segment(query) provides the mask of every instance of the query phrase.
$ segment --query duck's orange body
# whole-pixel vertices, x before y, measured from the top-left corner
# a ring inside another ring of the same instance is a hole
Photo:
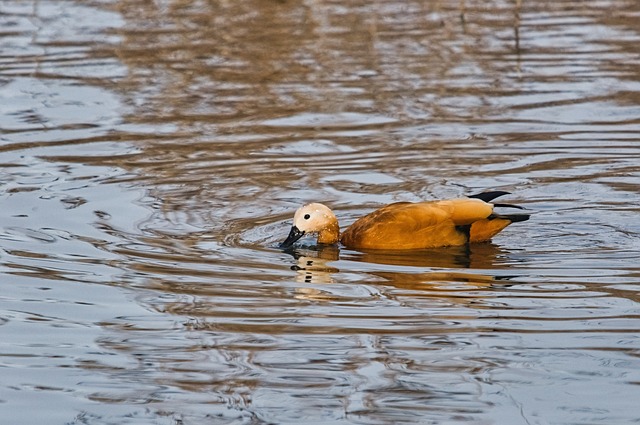
[[[466,198],[416,203],[400,202],[385,206],[359,219],[346,229],[340,238],[338,223],[333,213],[323,204],[310,204],[300,208],[294,217],[294,225],[288,239],[282,245],[289,246],[306,233],[318,233],[318,243],[335,244],[339,239],[345,247],[356,249],[374,249],[397,250],[420,249],[462,245],[469,243],[488,241],[511,223],[528,220],[529,214],[498,215],[493,212],[494,204],[487,202],[507,192],[489,192]],[[501,206],[520,208],[512,205],[497,204]]]

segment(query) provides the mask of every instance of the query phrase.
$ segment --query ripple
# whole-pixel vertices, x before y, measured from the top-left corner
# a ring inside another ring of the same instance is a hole
[[[328,114],[307,114],[309,113],[295,116],[266,120],[262,124],[275,127],[308,127],[339,128],[368,127],[386,124],[395,122],[397,121],[389,117],[352,113]]]

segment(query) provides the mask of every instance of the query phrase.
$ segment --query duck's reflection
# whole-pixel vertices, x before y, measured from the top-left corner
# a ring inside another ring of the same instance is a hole
[[[338,247],[333,245],[319,245],[292,249],[289,249],[285,251],[293,256],[297,263],[290,268],[296,272],[296,280],[301,283],[335,283],[333,275],[339,272],[339,269],[329,264],[338,260],[340,251]]]
[[[372,265],[384,265],[393,267],[372,267],[367,273],[382,278],[396,287],[411,288],[436,282],[456,282],[472,284],[477,287],[487,287],[498,281],[503,281],[513,277],[491,272],[506,267],[504,259],[510,256],[508,252],[491,243],[485,243],[456,247],[422,250],[400,251],[361,251],[341,250],[333,245],[306,246],[287,250],[294,258],[297,263],[291,267],[297,273],[296,280],[302,283],[336,283],[335,274],[341,271],[332,263],[339,261],[349,261]],[[482,272],[472,272],[472,270],[482,270]],[[468,268],[470,272],[460,271]]]
[[[502,256],[506,256],[507,252],[492,243],[480,243],[469,245],[419,250],[397,251],[384,251],[380,250],[372,251],[342,251],[341,259],[346,260],[405,267],[460,269],[494,269],[499,267],[497,259]]]

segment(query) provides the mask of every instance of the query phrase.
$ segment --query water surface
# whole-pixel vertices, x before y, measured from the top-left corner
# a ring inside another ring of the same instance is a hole
[[[0,6],[0,183],[2,208],[0,212],[0,411],[8,424],[110,424],[399,424],[403,423],[552,424],[634,423],[638,421],[640,330],[640,64],[638,56],[640,6],[635,1],[607,0],[594,2],[420,1],[355,2],[250,0],[239,2],[5,0]],[[291,253],[276,248],[287,233],[294,210],[303,202],[322,201],[334,208],[344,226],[383,203],[469,195],[485,190],[509,190],[509,201],[529,208],[532,219],[509,228],[490,244],[406,253],[353,251],[339,247],[317,248],[310,239]]]

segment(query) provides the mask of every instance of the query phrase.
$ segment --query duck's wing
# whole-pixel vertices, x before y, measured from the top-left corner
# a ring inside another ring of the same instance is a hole
[[[443,201],[412,203],[397,203],[388,205],[358,220],[343,233],[341,240],[344,245],[351,248],[374,249],[414,249],[456,245],[461,245],[468,242],[470,226],[473,222],[484,219],[490,216],[493,209],[492,205],[477,199],[462,198]]]
[[[446,201],[435,202],[449,212],[458,230],[466,232],[468,237],[468,242],[485,242],[490,240],[496,235],[513,222],[519,222],[529,220],[530,214],[497,214],[493,212],[494,206],[523,209],[522,207],[510,204],[492,204],[488,203],[487,199],[491,200],[506,193],[507,192],[486,192],[487,197],[481,199],[477,196]]]
[[[447,212],[456,226],[460,226],[469,225],[479,220],[485,219],[493,213],[493,205],[480,199],[470,198],[457,198],[459,199],[446,200],[433,202],[433,205]],[[432,203],[420,203],[416,205],[430,204]]]

